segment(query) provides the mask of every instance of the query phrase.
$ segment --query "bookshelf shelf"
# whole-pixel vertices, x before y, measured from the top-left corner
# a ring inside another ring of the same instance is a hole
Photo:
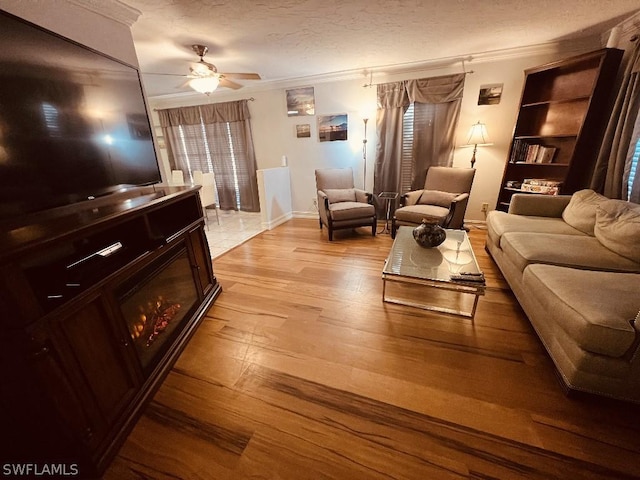
[[[529,103],[521,105],[521,108],[527,108],[548,105],[566,103],[578,102],[585,101],[589,101],[590,97],[588,96],[579,96],[577,97],[569,98],[553,100],[549,100]]]
[[[505,167],[497,204],[498,209],[507,211],[513,193],[521,193],[520,189],[508,188],[507,184],[520,184],[526,179],[545,179],[561,182],[560,194],[569,194],[588,186],[594,167],[600,142],[612,107],[613,87],[623,53],[620,49],[606,48],[525,70],[525,81],[513,138]]]

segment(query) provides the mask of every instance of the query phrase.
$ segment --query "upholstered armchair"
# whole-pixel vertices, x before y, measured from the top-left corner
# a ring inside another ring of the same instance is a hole
[[[407,192],[400,197],[399,208],[395,211],[392,221],[391,235],[394,239],[398,227],[402,225],[415,226],[420,225],[424,219],[437,223],[445,228],[456,229],[464,229],[464,217],[475,172],[474,168],[458,168],[433,166],[428,169],[423,189]]]
[[[370,225],[373,237],[375,236],[377,224],[375,208],[373,204],[373,194],[354,187],[353,171],[350,167],[343,169],[319,169],[315,171],[320,228],[327,226],[329,242],[333,240],[333,234],[334,230],[353,228]]]

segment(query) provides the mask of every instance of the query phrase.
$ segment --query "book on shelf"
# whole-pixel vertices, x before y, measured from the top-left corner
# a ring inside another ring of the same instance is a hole
[[[531,178],[529,179],[524,179],[521,186],[521,190],[525,192],[537,193],[549,195],[558,195],[562,184],[562,182],[557,180],[547,179],[539,179]]]
[[[547,164],[552,163],[557,149],[556,147],[549,146],[545,146],[541,145],[537,154],[536,159],[536,163]]]
[[[552,163],[557,149],[556,147],[527,142],[521,139],[515,139],[512,148],[510,162],[513,163]]]

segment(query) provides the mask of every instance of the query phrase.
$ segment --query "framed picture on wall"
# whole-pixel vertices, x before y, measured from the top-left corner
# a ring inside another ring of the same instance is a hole
[[[318,116],[318,137],[320,142],[331,141],[347,141],[348,119],[347,114],[337,114],[335,115],[328,115]]]
[[[296,137],[299,138],[310,138],[311,136],[311,128],[310,130],[311,125],[309,124],[298,124],[300,125],[296,125]]]
[[[289,116],[304,116],[315,115],[315,108],[314,87],[302,87],[293,89],[286,90],[287,114]]]
[[[479,93],[478,105],[495,105],[500,103],[501,96],[503,87],[503,84],[488,84],[486,85],[481,85]]]

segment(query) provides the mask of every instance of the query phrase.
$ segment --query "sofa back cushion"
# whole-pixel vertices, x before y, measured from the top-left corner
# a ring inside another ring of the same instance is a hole
[[[565,222],[571,226],[593,237],[596,220],[596,212],[597,206],[608,199],[592,190],[586,189],[574,193],[565,209],[563,210],[562,217]]]
[[[620,255],[636,262],[640,262],[640,205],[621,200],[608,200],[598,205],[596,212],[595,236],[606,248]]]

